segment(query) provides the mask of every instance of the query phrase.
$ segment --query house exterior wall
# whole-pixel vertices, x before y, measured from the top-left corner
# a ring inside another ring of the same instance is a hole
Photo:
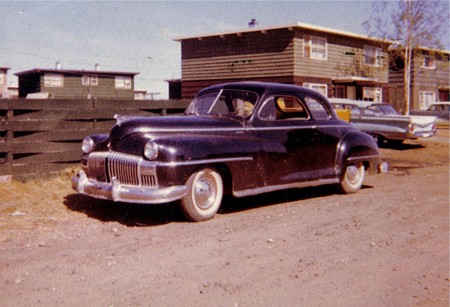
[[[182,98],[191,98],[203,87],[218,83],[234,81],[262,81],[287,83],[301,85],[305,83],[315,83],[327,85],[327,96],[334,97],[334,78],[354,76],[375,80],[369,86],[382,88],[383,93],[387,93],[388,73],[387,48],[388,44],[382,44],[374,40],[352,37],[319,31],[295,27],[284,27],[275,29],[245,32],[184,39],[181,40],[182,66]],[[326,39],[327,59],[323,60],[312,59],[305,56],[305,38],[318,37]],[[382,65],[376,67],[364,65],[364,45],[382,48]],[[362,92],[363,85],[358,86],[350,80],[348,85],[353,85],[357,93]]]
[[[337,77],[345,77],[352,76],[370,78],[375,79],[378,83],[387,84],[388,78],[387,45],[378,43],[375,41],[342,36],[321,32],[298,29],[294,38],[295,52],[294,74],[297,76],[303,76],[333,79]],[[326,39],[327,47],[327,60],[318,60],[305,57],[305,38],[317,37]],[[382,48],[382,66],[370,66],[364,64],[364,45]]]
[[[40,72],[38,73],[34,73],[22,75],[19,75],[19,96],[24,98],[31,93],[49,93],[50,98],[56,99],[89,98],[131,99],[134,99],[134,78],[131,76],[131,88],[115,88],[115,77],[117,76],[104,74],[104,76],[100,71],[97,76],[97,84],[93,85],[90,80],[87,85],[83,85],[82,80],[84,74],[50,72],[49,74],[56,75],[63,75],[62,84],[55,86],[46,86],[45,81],[46,72]]]
[[[427,106],[426,102],[421,104],[421,96],[424,92],[433,93],[436,101],[448,101],[449,99],[450,80],[449,53],[447,52],[439,52],[430,56],[432,56],[435,66],[434,68],[427,68],[423,67],[424,56],[428,54],[419,52],[413,57],[411,70],[410,109],[413,110],[418,110]],[[393,70],[389,72],[390,100],[399,110],[404,110],[404,70]]]
[[[6,68],[0,67],[0,98],[2,98],[7,95],[8,90],[8,86],[7,81],[8,83],[7,77],[7,73],[9,69],[10,68]]]

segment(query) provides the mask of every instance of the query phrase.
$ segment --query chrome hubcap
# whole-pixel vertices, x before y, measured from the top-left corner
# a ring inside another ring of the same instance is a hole
[[[215,199],[216,189],[214,184],[214,180],[208,176],[202,176],[195,184],[194,192],[194,196],[195,202],[199,208],[205,210],[209,208],[213,205]]]
[[[354,183],[359,180],[359,174],[358,169],[355,165],[351,165],[347,167],[347,178],[349,182]]]

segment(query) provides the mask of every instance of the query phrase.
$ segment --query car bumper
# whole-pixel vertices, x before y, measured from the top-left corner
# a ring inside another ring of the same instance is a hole
[[[434,136],[436,133],[436,131],[417,131],[419,132],[415,132],[411,138],[428,138]]]
[[[78,193],[100,199],[105,199],[119,202],[123,202],[147,204],[154,204],[165,203],[177,200],[181,198],[187,194],[187,187],[183,185],[164,188],[150,188],[126,185],[122,185],[119,181],[113,179],[111,183],[99,182],[95,180],[88,178],[86,174],[83,170],[80,170],[78,174],[72,177],[72,186]]]

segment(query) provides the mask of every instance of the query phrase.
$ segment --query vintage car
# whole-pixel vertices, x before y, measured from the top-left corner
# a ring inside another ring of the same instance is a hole
[[[435,102],[429,105],[429,107],[425,110],[413,110],[409,113],[412,115],[429,116],[436,116],[437,118],[437,126],[449,127],[450,123],[450,102],[448,101],[443,101],[439,102]]]
[[[72,187],[80,193],[93,197],[115,201],[148,204],[165,203],[180,200],[181,208],[186,217],[194,222],[213,218],[220,206],[225,192],[237,197],[241,197],[285,189],[331,184],[336,184],[343,193],[355,193],[361,188],[366,173],[375,174],[386,169],[387,165],[380,160],[378,147],[373,138],[338,118],[326,99],[316,92],[299,86],[257,82],[237,82],[212,86],[200,91],[182,115],[146,117],[132,117],[116,116],[117,122],[108,135],[93,135],[85,138],[82,143],[81,171],[72,178]]]
[[[361,101],[345,99],[339,99],[333,98],[329,100],[335,110],[345,109],[350,110],[350,122],[359,129],[371,135],[381,144],[386,142],[396,144],[402,143],[407,139],[414,139],[431,137],[436,134],[436,117],[432,116],[409,116],[398,114],[391,105],[384,103],[376,103],[368,101]]]

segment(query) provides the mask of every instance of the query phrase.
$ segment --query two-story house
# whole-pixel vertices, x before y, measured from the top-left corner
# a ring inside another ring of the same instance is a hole
[[[249,80],[276,82],[300,85],[314,89],[329,97],[345,98],[376,101],[388,101],[388,50],[390,43],[356,34],[302,23],[297,23],[292,25],[267,28],[251,28],[240,31],[199,36],[176,38],[181,44],[182,67],[181,94],[182,98],[192,98],[198,90],[206,86],[222,82]]]
[[[0,99],[3,98],[7,97],[8,90],[8,86],[7,82],[8,82],[7,78],[8,70],[11,68],[5,67],[0,67]]]
[[[410,84],[410,110],[424,110],[432,103],[436,101],[450,101],[450,97],[449,93],[450,87],[450,52],[442,50],[433,50],[423,48],[415,50],[413,53],[411,69]],[[389,97],[389,102],[394,105],[398,110],[405,110],[404,95],[404,63],[401,57],[397,55],[397,50],[393,49],[390,53],[391,62],[389,74],[389,82],[390,86]]]
[[[134,77],[139,73],[133,72],[100,71],[97,66],[96,69],[91,71],[85,70],[64,70],[57,66],[55,69],[42,69],[38,68],[17,73],[19,85],[19,97],[23,98],[30,97],[66,99],[80,98],[89,99],[99,98],[118,99],[134,99]]]

